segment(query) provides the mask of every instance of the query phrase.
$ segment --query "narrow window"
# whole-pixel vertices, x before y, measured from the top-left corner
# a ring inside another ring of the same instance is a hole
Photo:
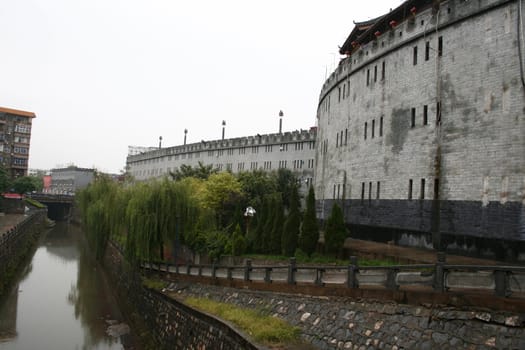
[[[365,122],[364,133],[364,138],[366,141],[367,137],[367,122]]]
[[[344,143],[345,147],[347,145],[348,135],[348,129],[345,129],[345,139]]]
[[[375,65],[374,68],[374,82],[378,81],[377,80],[377,65]]]
[[[440,125],[441,123],[441,104],[439,100],[436,104],[436,125]]]
[[[425,44],[425,61],[428,61],[430,57],[430,43],[428,40]]]
[[[342,88],[338,87],[338,102],[342,101],[341,100],[341,89]]]
[[[361,197],[362,202],[364,200],[365,192],[365,182],[362,182],[362,186]]]
[[[413,184],[413,180],[411,179],[409,179],[408,197],[408,200],[412,200],[412,196]]]
[[[379,199],[380,197],[380,181],[377,181],[376,195],[376,199]]]
[[[343,144],[343,132],[341,129],[340,136],[340,146],[344,145]]]
[[[339,145],[339,133],[337,133],[336,136],[336,149]]]
[[[411,128],[414,128],[415,126],[416,110],[416,108],[412,108],[411,111]]]
[[[385,61],[382,62],[382,67],[381,80],[384,81],[385,79],[386,70]]]
[[[344,83],[343,86],[343,100],[345,98],[346,92],[346,83]]]
[[[423,107],[423,123],[424,125],[428,125],[428,107],[429,106],[425,105]]]
[[[437,178],[435,179],[434,180],[434,200],[438,200],[439,198],[439,179]]]
[[[383,137],[383,117],[380,117],[379,133],[380,138],[382,135]]]
[[[334,184],[333,187],[333,198],[336,199],[336,184]]]
[[[337,199],[340,199],[340,184],[338,184],[337,187]]]
[[[421,180],[420,198],[422,200],[426,199],[425,198],[425,180],[423,177]]]
[[[372,120],[371,136],[373,139],[375,135],[375,119]]]
[[[413,65],[417,65],[417,46],[416,46],[414,47],[413,48]]]
[[[367,74],[366,81],[366,85],[369,86],[370,80],[370,69],[367,69],[367,71],[366,76]]]
[[[441,35],[438,39],[438,55],[440,58],[443,54],[443,42],[442,37]]]

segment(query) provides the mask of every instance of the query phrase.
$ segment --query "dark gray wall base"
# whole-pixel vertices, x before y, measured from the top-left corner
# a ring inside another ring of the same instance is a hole
[[[443,201],[435,202],[431,200],[366,200],[338,200],[338,204],[344,207],[346,221],[351,230],[352,237],[383,242],[393,241],[400,245],[413,246],[444,250],[448,252],[508,261],[525,261],[525,208],[520,202],[508,202],[504,204],[497,202],[490,202],[486,207],[477,201]],[[329,216],[334,200],[318,201],[318,217],[325,218]]]

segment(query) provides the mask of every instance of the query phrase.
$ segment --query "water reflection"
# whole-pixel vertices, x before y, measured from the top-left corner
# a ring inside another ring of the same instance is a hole
[[[123,349],[121,338],[108,335],[106,331],[110,324],[121,322],[122,317],[104,276],[88,253],[88,249],[78,228],[61,223],[46,234],[35,253],[28,270],[5,300],[0,304],[0,349]],[[132,348],[132,344],[126,348]]]

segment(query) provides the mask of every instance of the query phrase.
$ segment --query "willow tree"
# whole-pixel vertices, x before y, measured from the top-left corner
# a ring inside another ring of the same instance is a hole
[[[78,193],[77,200],[81,211],[83,224],[85,228],[88,241],[94,250],[96,258],[101,259],[104,255],[108,240],[113,231],[121,227],[121,223],[122,218],[117,216],[114,211],[116,199],[121,191],[121,187],[107,176],[98,176],[96,180],[87,187]]]
[[[180,231],[184,229],[190,230],[196,219],[197,210],[195,202],[181,183],[164,180],[156,182],[138,184],[133,188],[126,210],[126,224],[128,235],[126,242],[126,251],[129,259],[164,260],[164,247],[167,242],[182,238]]]

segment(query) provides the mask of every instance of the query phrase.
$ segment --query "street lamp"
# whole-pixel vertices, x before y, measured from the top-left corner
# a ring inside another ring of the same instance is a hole
[[[249,206],[248,206],[245,211],[244,215],[246,219],[246,236],[247,234],[248,236],[250,219],[255,215],[256,211],[253,207]]]

